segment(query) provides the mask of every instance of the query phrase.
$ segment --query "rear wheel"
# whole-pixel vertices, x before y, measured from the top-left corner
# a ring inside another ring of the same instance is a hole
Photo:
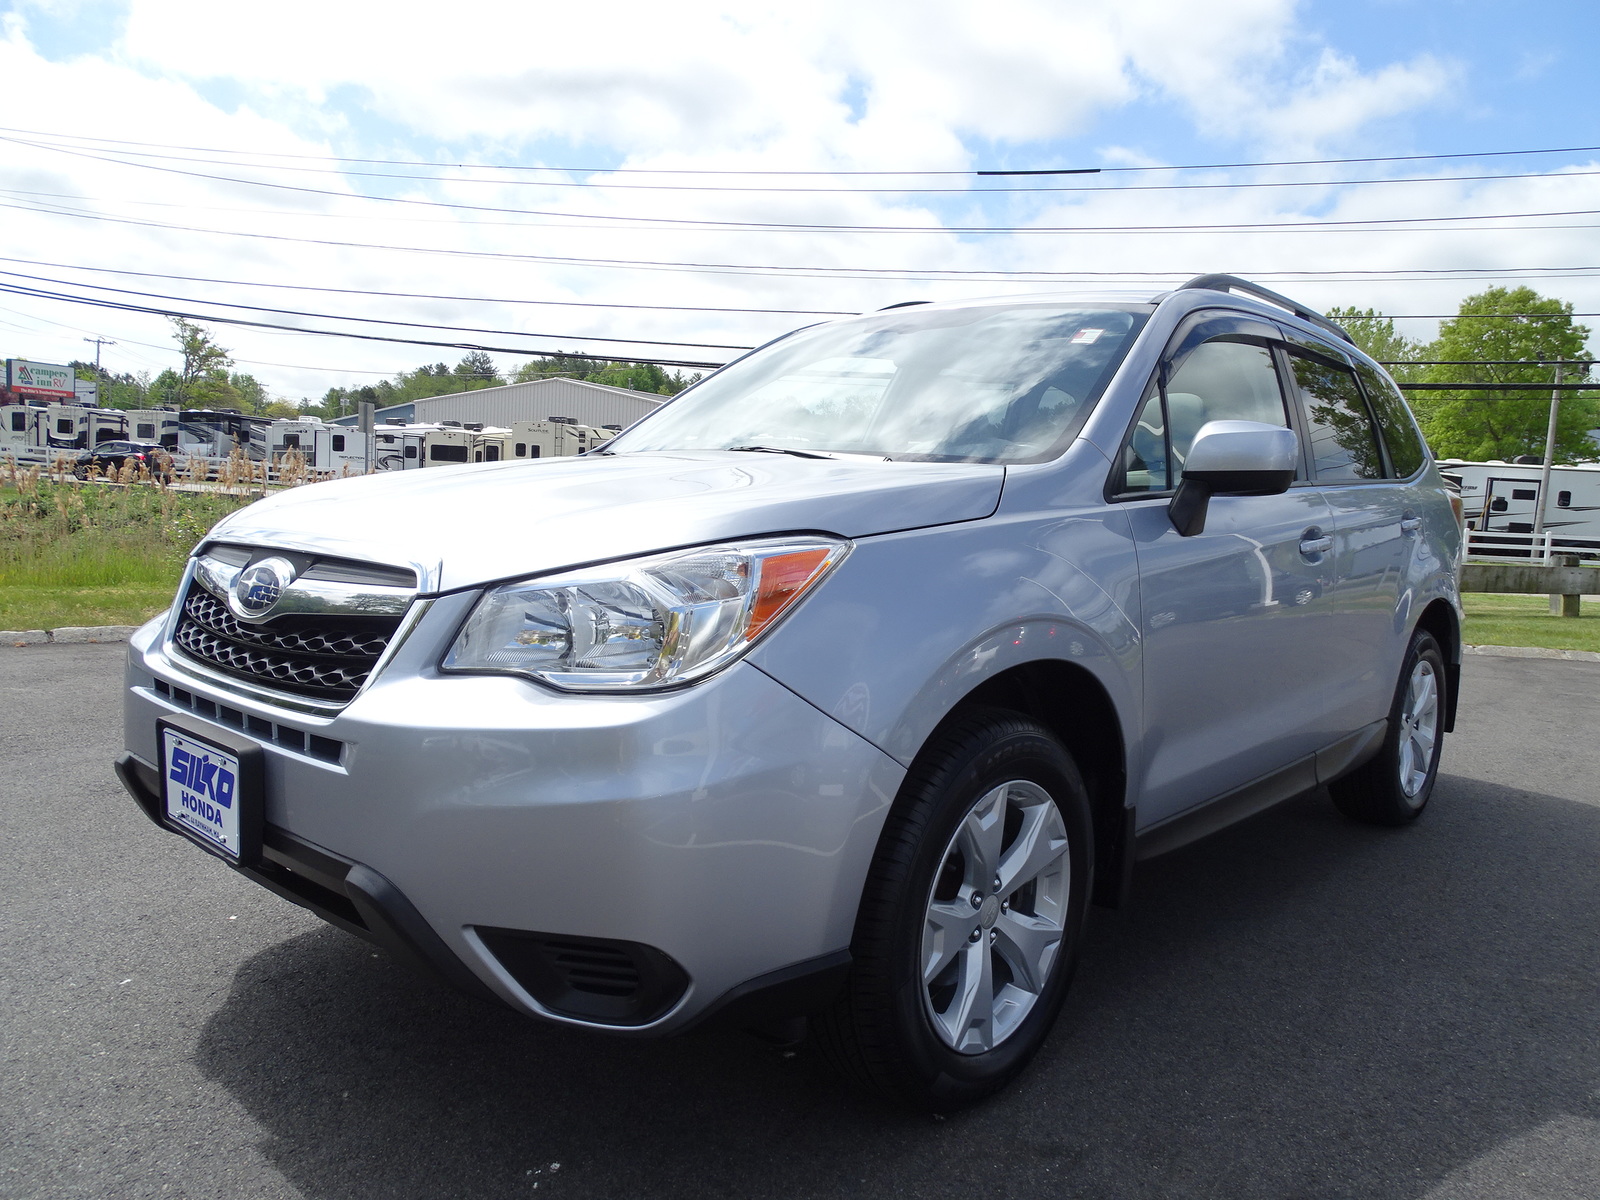
[[[1410,644],[1390,713],[1386,735],[1379,753],[1356,771],[1330,785],[1330,794],[1339,810],[1353,819],[1372,824],[1399,826],[1415,820],[1427,804],[1436,776],[1442,745],[1446,707],[1444,661],[1437,641],[1428,633],[1418,629]]]
[[[1062,1003],[1077,957],[1091,887],[1091,824],[1087,795],[1070,755],[1048,731],[1020,713],[981,709],[956,720],[915,763],[885,829],[866,885],[853,944],[854,965],[845,999],[817,1022],[820,1043],[846,1072],[892,1097],[922,1107],[947,1108],[974,1101],[998,1089],[1023,1069],[1042,1044]]]

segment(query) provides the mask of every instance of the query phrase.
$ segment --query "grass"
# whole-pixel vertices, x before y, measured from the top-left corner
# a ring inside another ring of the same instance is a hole
[[[221,494],[176,492],[147,485],[119,487],[51,482],[34,472],[19,471],[0,465],[0,629],[47,629],[70,625],[137,625],[168,606],[183,571],[186,554],[221,517],[245,504],[245,499]]]
[[[1600,596],[1585,596],[1581,602],[1581,617],[1563,618],[1551,614],[1547,596],[1476,593],[1465,593],[1463,599],[1467,617],[1463,637],[1468,644],[1535,647],[1600,651]]]

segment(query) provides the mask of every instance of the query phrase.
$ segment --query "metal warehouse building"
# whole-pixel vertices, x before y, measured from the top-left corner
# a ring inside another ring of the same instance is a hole
[[[650,412],[669,397],[566,378],[554,378],[430,397],[376,410],[376,420],[399,419],[417,423],[452,421],[505,427],[516,421],[535,421],[557,416],[574,418],[580,424],[598,427],[617,425],[626,427]],[[357,416],[339,417],[337,424],[355,425]]]

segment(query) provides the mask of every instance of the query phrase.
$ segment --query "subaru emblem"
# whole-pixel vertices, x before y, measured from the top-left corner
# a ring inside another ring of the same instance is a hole
[[[229,595],[230,606],[236,615],[248,619],[259,619],[266,615],[278,601],[284,589],[293,581],[296,572],[293,564],[280,556],[257,561],[240,572]]]

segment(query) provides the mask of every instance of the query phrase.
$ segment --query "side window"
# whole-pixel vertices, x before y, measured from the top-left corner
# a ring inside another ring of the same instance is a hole
[[[11,413],[11,430],[19,432],[26,431],[28,413],[19,411]]]
[[[1259,343],[1218,339],[1200,344],[1180,362],[1167,383],[1165,407],[1159,393],[1154,391],[1147,398],[1124,453],[1124,492],[1164,491],[1177,486],[1189,450],[1199,429],[1209,421],[1231,419],[1251,420],[1286,427],[1288,423],[1277,373],[1269,349]]]
[[[346,435],[338,434],[331,435],[331,448],[333,452],[343,452],[346,447]]]
[[[1357,364],[1357,370],[1389,454],[1390,461],[1395,475],[1402,478],[1409,477],[1421,467],[1426,457],[1426,449],[1406,404],[1393,384],[1365,364]]]
[[[1303,398],[1311,454],[1316,480],[1323,482],[1348,482],[1383,478],[1384,472],[1377,434],[1352,370],[1322,360],[1291,353],[1290,359],[1293,375]]]
[[[136,427],[136,436],[143,440],[153,440],[156,436],[156,428],[154,424],[140,423]]]

